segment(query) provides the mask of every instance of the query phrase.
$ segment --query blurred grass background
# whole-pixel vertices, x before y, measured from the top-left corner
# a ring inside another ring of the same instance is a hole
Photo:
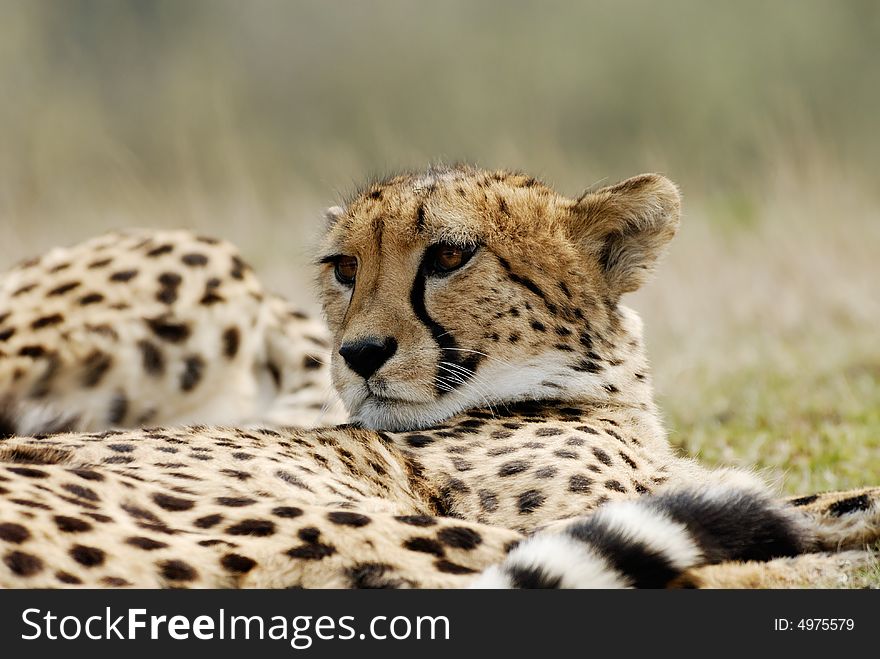
[[[880,482],[880,177],[880,4],[871,0],[730,1],[634,0],[580,2],[503,0],[422,2],[400,0],[276,1],[0,0],[0,268],[49,247],[120,226],[188,226],[235,240],[273,288],[311,306],[307,261],[322,209],[368,176],[436,161],[470,160],[484,166],[524,169],[570,193],[645,171],[662,171],[681,184],[686,205],[682,230],[657,280],[630,300],[644,315],[659,395],[674,442],[706,461],[760,466],[783,478],[790,493]]]

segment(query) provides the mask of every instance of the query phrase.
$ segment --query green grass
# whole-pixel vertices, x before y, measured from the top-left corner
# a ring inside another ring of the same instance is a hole
[[[698,399],[691,396],[677,398],[672,392],[661,397],[661,406],[665,410],[673,442],[685,452],[711,464],[730,464],[759,467],[781,477],[784,490],[792,494],[877,484],[880,471],[880,353],[873,356],[856,356],[818,368],[811,366],[807,355],[796,373],[782,372],[770,360],[764,368],[752,367],[711,382],[700,382],[701,376],[695,373],[693,386],[701,390]]]
[[[857,588],[880,588],[880,544],[873,546],[872,553],[872,558],[866,566],[854,570],[849,576],[849,580],[844,584],[839,584],[838,587]],[[827,587],[834,587],[831,584]]]

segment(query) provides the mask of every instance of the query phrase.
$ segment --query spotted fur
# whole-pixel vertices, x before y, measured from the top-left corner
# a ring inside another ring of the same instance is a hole
[[[55,249],[39,258],[26,260],[3,275],[0,286],[0,430],[4,435],[196,422],[215,423],[249,423],[259,419],[310,426],[321,422],[334,423],[344,417],[331,405],[322,419],[323,402],[329,398],[327,330],[276,296],[267,293],[232,244],[182,231],[136,231],[105,235],[73,247]]]
[[[344,205],[331,210],[318,264],[321,294],[331,336],[333,381],[351,416],[351,425],[306,430],[278,425],[159,427],[9,438],[0,444],[0,586],[270,587],[659,586],[697,583],[698,570],[717,562],[778,560],[808,550],[857,549],[878,536],[879,491],[780,505],[755,478],[738,471],[709,471],[671,451],[656,410],[638,316],[620,302],[645,279],[678,225],[678,190],[662,176],[646,175],[576,198],[565,198],[527,175],[462,168],[434,169],[369,185]],[[300,352],[297,328],[228,336],[228,323],[193,314],[192,308],[223,308],[220,301],[202,305],[203,294],[160,322],[143,296],[132,296],[135,321],[104,322],[128,346],[147,336],[181,350],[175,360],[143,350],[135,387],[161,364],[179,364],[164,401],[187,396],[209,383],[208,372],[253,340],[278,360],[252,360],[280,387],[322,369]],[[180,298],[190,273],[209,268],[216,258],[203,250],[207,263],[158,243],[126,264],[114,286],[154,280],[148,294]],[[225,254],[230,282],[251,282],[240,306],[223,286],[212,293],[227,298],[229,314],[242,323],[253,305],[278,318],[284,302],[264,295],[241,259]],[[44,378],[48,396],[64,394],[59,374],[88,372],[98,390],[115,370],[96,357],[86,363],[61,359],[51,377],[29,370],[31,382]],[[181,262],[180,278],[141,277],[151,250]],[[17,310],[12,327],[26,337],[69,322],[47,320],[44,327],[26,330]],[[126,421],[135,395],[101,408]],[[215,349],[193,357],[192,346],[209,333]],[[3,422],[19,429],[17,393]],[[80,382],[69,390],[87,401],[102,400]],[[14,358],[39,360],[66,340]],[[437,270],[440,249],[452,254],[453,269]],[[216,377],[222,393],[235,379]]]

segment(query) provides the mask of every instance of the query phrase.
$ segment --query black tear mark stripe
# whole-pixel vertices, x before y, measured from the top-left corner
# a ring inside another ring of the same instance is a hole
[[[442,361],[451,363],[463,369],[457,371],[454,378],[444,377],[438,364],[435,387],[438,397],[448,393],[447,388],[439,386],[441,382],[455,389],[472,377],[483,356],[477,353],[467,352],[460,352],[458,343],[448,330],[432,318],[428,313],[425,304],[426,270],[426,256],[424,256],[414,280],[410,295],[410,302],[416,316],[428,329],[440,349]]]

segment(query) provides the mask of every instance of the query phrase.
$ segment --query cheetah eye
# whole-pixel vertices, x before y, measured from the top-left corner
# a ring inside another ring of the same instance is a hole
[[[424,263],[427,274],[432,275],[443,276],[461,267],[466,264],[476,251],[476,247],[471,246],[466,247],[445,243],[438,243],[428,248]]]
[[[356,257],[351,256],[341,255],[335,259],[334,268],[334,273],[337,280],[344,285],[351,286],[354,284],[356,275],[358,268],[358,263]]]

